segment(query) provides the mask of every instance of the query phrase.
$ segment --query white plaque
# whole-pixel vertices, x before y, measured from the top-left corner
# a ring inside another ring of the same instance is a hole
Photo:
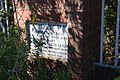
[[[42,38],[44,43],[45,43],[42,48],[42,54],[44,57],[62,60],[67,60],[68,56],[68,28],[67,24],[63,23],[46,22],[45,22],[36,22],[34,25],[30,23],[30,27],[29,25],[30,31],[30,39],[31,43],[30,44],[31,52],[33,52],[34,53],[36,48],[33,42],[33,35],[35,39],[39,39]]]

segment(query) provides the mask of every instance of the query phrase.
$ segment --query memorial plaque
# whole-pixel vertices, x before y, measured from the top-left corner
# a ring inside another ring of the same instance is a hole
[[[42,39],[45,44],[43,45],[42,50],[42,56],[45,57],[53,59],[57,59],[66,61],[68,57],[68,28],[67,24],[63,23],[47,22],[37,22],[34,24],[30,23],[29,25],[30,33],[30,41],[31,41],[30,45],[30,49],[32,53],[35,53],[35,49],[36,49],[35,45],[33,41],[33,36],[36,39]]]

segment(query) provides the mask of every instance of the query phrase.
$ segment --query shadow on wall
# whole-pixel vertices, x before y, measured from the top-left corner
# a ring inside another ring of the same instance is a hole
[[[99,4],[101,0],[99,0],[97,3],[97,0],[92,0],[96,2],[90,2],[90,0],[51,0],[18,0],[18,3],[19,1],[22,7],[23,5],[23,3],[27,3],[32,14],[31,15],[30,14],[31,18],[35,17],[36,21],[46,21],[63,22],[68,23],[69,27],[69,41],[68,39],[69,44],[68,49],[69,47],[68,54],[68,63],[64,67],[66,67],[65,69],[66,69],[72,73],[72,80],[94,80],[93,75],[94,75],[93,70],[93,66],[91,62],[92,62],[92,57],[96,50],[97,52],[99,48],[98,45],[99,47],[99,19],[100,13],[95,11],[99,10]],[[63,66],[59,65],[62,64],[64,65],[65,64],[61,62],[57,62],[53,64],[54,61],[46,60],[46,63],[54,69],[55,67],[63,69],[63,68]],[[95,12],[95,16],[94,14],[93,12]],[[57,66],[58,65],[60,66]]]

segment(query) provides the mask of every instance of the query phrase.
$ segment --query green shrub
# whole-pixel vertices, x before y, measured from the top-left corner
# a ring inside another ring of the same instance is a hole
[[[14,78],[14,75],[16,78],[20,78],[17,80],[22,79],[20,80],[25,80],[26,74],[26,50],[27,52],[26,42],[21,39],[21,35],[22,31],[19,27],[15,26],[11,26],[13,25],[9,26],[9,34],[7,34],[0,32],[0,80],[15,80],[11,78]]]
[[[72,73],[68,72],[63,71],[63,72],[59,70],[54,73],[53,74],[54,77],[58,80],[71,80],[71,74]]]

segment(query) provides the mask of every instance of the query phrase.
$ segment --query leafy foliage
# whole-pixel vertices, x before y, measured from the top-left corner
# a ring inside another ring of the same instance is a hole
[[[16,80],[24,80],[26,76],[26,59],[25,61],[27,48],[26,46],[26,42],[22,40],[21,39],[21,34],[22,30],[18,27],[14,26],[11,25],[9,28],[9,33],[8,35],[4,33],[0,32],[0,76],[1,74],[0,80],[13,80],[15,79],[12,79],[16,77],[17,79]]]
[[[114,79],[115,80],[120,80],[120,76],[119,76]]]
[[[67,72],[63,72],[59,70],[54,73],[53,74],[54,77],[55,75],[56,79],[61,80],[71,80],[70,77],[71,77],[71,73]]]
[[[106,0],[105,3],[105,13],[104,20],[105,18],[105,23],[104,30],[105,28],[104,35],[104,39],[105,37],[104,42],[104,62],[108,64],[113,64],[114,63],[113,60],[114,62],[113,58],[114,60],[115,48],[115,40],[116,28],[116,24],[117,12],[116,14],[117,10],[117,0]]]

